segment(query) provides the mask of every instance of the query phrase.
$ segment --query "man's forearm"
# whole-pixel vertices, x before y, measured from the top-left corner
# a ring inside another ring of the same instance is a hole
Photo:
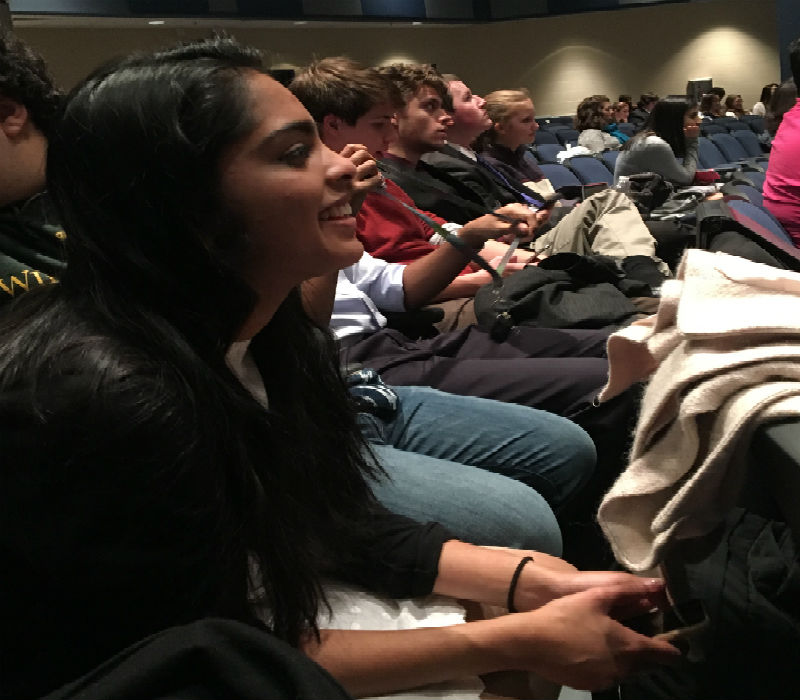
[[[457,276],[453,281],[431,300],[433,303],[445,301],[453,299],[470,298],[474,296],[480,287],[481,287],[492,280],[487,273],[484,271]]]
[[[440,298],[440,294],[449,284],[453,282],[469,261],[468,257],[453,246],[447,243],[443,243],[436,249],[407,265],[403,275],[403,285],[405,296],[405,308],[410,309],[417,308]],[[445,298],[457,298],[452,295]],[[464,293],[460,296],[469,296]]]

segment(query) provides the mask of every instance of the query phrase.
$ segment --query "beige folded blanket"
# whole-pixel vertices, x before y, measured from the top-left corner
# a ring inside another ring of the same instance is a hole
[[[599,399],[611,399],[633,383],[650,377],[643,400],[628,467],[605,496],[597,517],[619,561],[634,571],[645,571],[659,563],[670,540],[705,534],[718,524],[739,496],[745,473],[745,458],[753,430],[763,422],[800,415],[800,275],[727,255],[691,249],[682,260],[676,279],[664,283],[658,314],[611,335],[608,346],[610,367],[609,380]]]

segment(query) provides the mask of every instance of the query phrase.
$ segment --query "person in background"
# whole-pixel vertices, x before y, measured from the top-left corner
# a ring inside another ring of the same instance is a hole
[[[763,191],[764,206],[778,219],[792,239],[796,247],[800,247],[800,170],[797,165],[800,161],[800,101],[795,97],[795,104],[785,112],[773,141]],[[789,59],[795,85],[800,81],[800,37],[789,45]]]
[[[634,124],[637,128],[641,128],[647,120],[655,104],[658,102],[659,98],[657,94],[650,92],[642,94],[636,108],[631,113],[629,119],[630,123]]]
[[[719,96],[716,93],[710,92],[703,95],[701,98],[699,106],[699,115],[700,119],[715,119],[723,115]]]
[[[613,121],[613,109],[609,98],[604,95],[596,95],[586,98],[579,103],[574,121],[574,128],[579,132],[578,145],[586,148],[593,154],[600,153],[606,150],[616,150],[620,148],[622,141],[606,131]]]
[[[742,96],[738,94],[734,95],[732,94],[726,97],[725,102],[725,116],[734,117],[738,119],[747,114],[747,111],[744,109]]]
[[[495,91],[486,96],[484,107],[491,122],[491,127],[482,133],[475,142],[475,149],[490,166],[513,181],[520,182],[530,187],[543,179],[544,175],[527,147],[532,142],[539,127],[535,119],[535,108],[529,93],[524,89]]]
[[[625,103],[628,107],[628,114],[632,113],[634,108],[632,96],[628,94],[620,94],[618,97],[617,104],[621,103]]]
[[[751,111],[751,115],[762,116],[762,117],[766,115],[767,107],[772,96],[779,86],[777,83],[770,83],[763,87],[760,94],[759,101],[755,103]]]
[[[630,115],[630,106],[629,102],[620,100],[616,104],[614,108],[614,118],[617,124],[628,123]]]
[[[783,119],[785,113],[794,107],[797,102],[798,96],[798,91],[794,78],[789,78],[781,84],[773,94],[769,102],[765,118],[765,127],[770,136],[774,137]]]
[[[686,97],[669,97],[657,102],[645,127],[624,146],[617,160],[614,177],[615,183],[623,176],[653,171],[677,186],[688,186],[693,182],[697,166],[697,155],[699,131],[699,120],[697,106]]]
[[[720,106],[722,104],[726,96],[726,92],[724,88],[720,87],[713,87],[708,91],[712,94],[715,94],[719,99]]]

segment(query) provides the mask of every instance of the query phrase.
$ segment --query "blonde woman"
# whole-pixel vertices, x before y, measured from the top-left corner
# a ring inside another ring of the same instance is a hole
[[[522,183],[533,189],[539,189],[534,185],[544,179],[544,175],[526,146],[532,143],[539,127],[535,119],[535,108],[529,93],[524,89],[510,89],[495,91],[486,96],[484,108],[493,125],[479,137],[476,149],[487,163],[499,173],[510,180]]]

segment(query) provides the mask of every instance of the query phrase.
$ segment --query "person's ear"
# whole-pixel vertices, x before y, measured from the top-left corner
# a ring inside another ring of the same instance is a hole
[[[491,127],[496,134],[502,135],[507,132],[504,124],[503,120],[493,123]]]
[[[25,128],[29,120],[29,115],[25,106],[16,101],[6,97],[0,96],[0,128],[8,138],[19,136]]]
[[[323,117],[321,124],[321,137],[323,142],[327,142],[326,138],[336,137],[343,123],[342,119],[332,114],[328,114]]]

